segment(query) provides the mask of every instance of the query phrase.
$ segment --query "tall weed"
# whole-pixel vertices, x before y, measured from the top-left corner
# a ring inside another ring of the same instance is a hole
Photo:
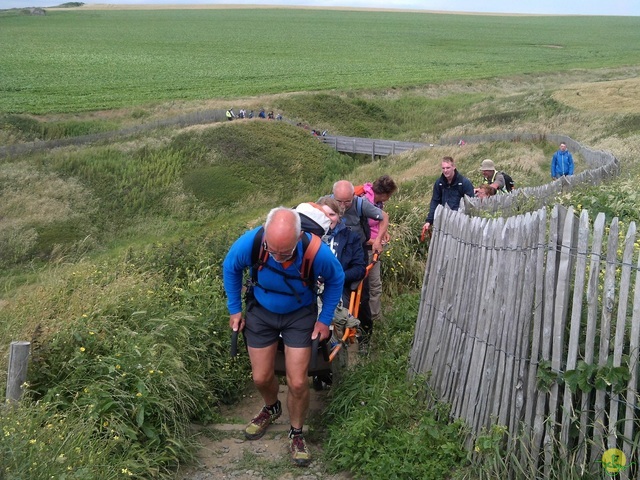
[[[334,468],[351,470],[357,478],[434,479],[446,478],[465,456],[461,441],[461,424],[447,422],[447,406],[438,406],[434,411],[426,400],[426,384],[423,377],[408,381],[406,375],[412,332],[417,314],[418,294],[397,296],[392,314],[374,328],[373,345],[385,345],[364,362],[360,362],[348,371],[332,393],[332,400],[327,410],[328,438],[325,444],[325,452]]]
[[[69,480],[108,480],[125,478],[131,476],[152,476],[155,472],[155,466],[141,464],[144,459],[137,459],[130,454],[141,452],[127,437],[122,436],[105,421],[101,422],[92,412],[92,407],[74,407],[62,412],[54,405],[44,402],[36,404],[26,399],[16,408],[0,409],[0,434],[2,438],[0,445],[0,470],[2,478],[17,479],[46,480],[51,478]]]

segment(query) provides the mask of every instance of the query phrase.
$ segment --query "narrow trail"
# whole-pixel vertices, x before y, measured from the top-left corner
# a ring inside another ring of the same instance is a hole
[[[289,418],[286,406],[286,385],[280,385],[280,397],[283,407],[283,414],[269,429],[262,439],[252,441],[244,440],[243,429],[253,416],[258,413],[263,403],[257,391],[250,384],[243,399],[237,404],[223,409],[222,415],[228,423],[210,425],[198,428],[202,445],[197,457],[197,464],[180,470],[175,478],[179,480],[268,480],[274,479],[345,480],[353,478],[349,473],[327,475],[327,467],[321,458],[322,440],[317,432],[305,425],[305,438],[313,456],[313,461],[309,467],[298,467],[292,464],[289,458],[287,433],[289,428]],[[311,395],[308,424],[315,425],[323,411],[329,394],[329,390],[317,391],[311,388]]]

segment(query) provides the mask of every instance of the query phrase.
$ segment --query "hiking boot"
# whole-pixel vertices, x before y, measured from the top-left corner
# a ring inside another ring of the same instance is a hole
[[[321,378],[318,376],[314,376],[313,379],[313,387],[315,391],[322,391],[324,388],[323,382]]]
[[[369,337],[365,335],[361,336],[356,337],[358,346],[358,352],[362,354],[367,354],[369,350]]]
[[[321,391],[330,389],[332,384],[332,375],[330,372],[329,374],[325,374],[313,377],[313,387],[315,391]]]
[[[245,438],[249,440],[255,440],[261,438],[266,431],[269,425],[279,418],[282,412],[281,402],[278,400],[276,404],[275,412],[271,413],[265,405],[258,415],[254,417],[244,431]]]
[[[290,439],[290,451],[292,460],[295,465],[304,467],[309,465],[311,461],[311,455],[306,445],[303,435],[293,435]]]

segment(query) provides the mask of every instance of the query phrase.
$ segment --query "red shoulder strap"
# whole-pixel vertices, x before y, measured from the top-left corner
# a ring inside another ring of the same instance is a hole
[[[355,186],[354,187],[354,195],[357,196],[361,196],[365,194],[364,185],[357,185]]]
[[[315,257],[322,243],[320,237],[312,233],[311,236],[310,241],[304,252],[302,263],[301,275],[303,280],[305,284],[309,285],[315,280],[312,278],[312,268]]]

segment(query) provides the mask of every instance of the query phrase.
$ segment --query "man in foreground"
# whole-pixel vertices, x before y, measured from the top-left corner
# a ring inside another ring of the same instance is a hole
[[[312,236],[301,231],[300,216],[293,210],[278,206],[267,215],[260,248],[269,254],[262,265],[255,264],[252,255],[254,241],[259,228],[248,231],[232,245],[223,263],[224,286],[228,297],[229,323],[233,331],[244,331],[250,359],[254,384],[264,400],[264,406],[245,429],[245,437],[250,440],[261,439],[270,424],[280,417],[282,408],[278,395],[279,386],[274,371],[278,340],[281,335],[285,348],[285,365],[288,390],[287,403],[291,424],[289,432],[291,458],[294,463],[306,467],[312,460],[303,436],[303,426],[309,406],[309,388],[308,371],[311,355],[311,341],[317,337],[322,341],[330,336],[330,326],[334,311],[341,297],[344,275],[340,264],[328,246],[320,244],[312,263],[313,281],[309,286],[301,276],[303,257],[302,235]],[[246,294],[246,314],[242,314],[242,291],[243,273],[246,268],[256,269],[255,281]],[[320,276],[324,279],[323,308],[318,317],[314,280]]]

